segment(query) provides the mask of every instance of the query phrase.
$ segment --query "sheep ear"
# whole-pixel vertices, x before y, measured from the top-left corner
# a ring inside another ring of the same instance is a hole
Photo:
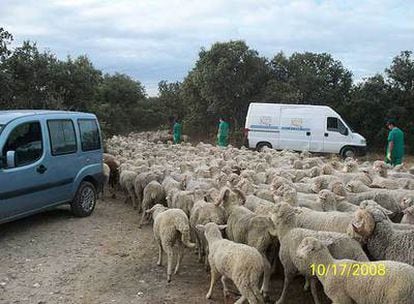
[[[231,188],[225,187],[221,190],[219,197],[218,195],[218,197],[216,202],[215,205],[219,206],[221,204],[226,200],[227,200],[228,197],[231,190],[229,189]]]
[[[196,229],[202,232],[206,231],[205,230],[205,226],[200,224],[198,224],[197,226],[196,224]]]
[[[227,224],[225,225],[218,225],[219,230],[225,230],[227,228]]]

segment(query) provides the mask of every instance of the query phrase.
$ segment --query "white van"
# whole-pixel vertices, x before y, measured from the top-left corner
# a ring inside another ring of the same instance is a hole
[[[344,157],[364,154],[366,150],[366,139],[358,133],[354,133],[337,112],[327,106],[296,104],[254,103],[250,103],[246,118],[245,129],[245,134],[247,141],[247,147],[259,150],[265,146],[276,149],[288,149],[298,151],[303,151],[333,153],[338,153]]]

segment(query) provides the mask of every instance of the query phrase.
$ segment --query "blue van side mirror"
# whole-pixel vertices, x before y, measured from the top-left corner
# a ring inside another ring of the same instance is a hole
[[[8,168],[14,168],[15,166],[15,151],[8,151],[6,155],[7,167]]]

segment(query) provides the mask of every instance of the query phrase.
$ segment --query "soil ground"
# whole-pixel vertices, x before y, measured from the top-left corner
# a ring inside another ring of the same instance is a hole
[[[69,208],[63,207],[0,226],[0,303],[33,303],[37,304],[56,303],[78,303],[82,304],[97,303],[101,304],[116,303],[223,303],[221,282],[217,281],[211,301],[206,299],[205,295],[209,286],[209,275],[197,261],[196,254],[187,250],[179,275],[174,276],[171,283],[166,283],[166,268],[156,265],[157,251],[153,238],[151,224],[138,229],[138,214],[131,206],[123,203],[123,198],[118,193],[118,199],[107,198],[103,201],[99,201],[93,214],[86,218],[76,218],[71,215]],[[297,278],[289,288],[287,304],[294,303],[313,303],[310,293],[303,291],[303,279]],[[271,303],[280,295],[283,280],[279,274],[272,281]],[[238,298],[235,294],[225,302],[232,303]]]

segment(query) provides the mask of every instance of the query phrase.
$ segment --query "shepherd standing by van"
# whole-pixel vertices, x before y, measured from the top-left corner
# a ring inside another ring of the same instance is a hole
[[[385,162],[390,164],[393,166],[399,165],[403,162],[404,152],[404,134],[402,130],[397,127],[395,122],[393,119],[389,119],[386,123],[387,128],[390,130],[388,135],[387,142],[387,149]]]
[[[229,129],[229,123],[224,120],[223,117],[220,117],[219,122],[218,132],[217,139],[218,146],[222,147],[226,147],[228,145]]]

